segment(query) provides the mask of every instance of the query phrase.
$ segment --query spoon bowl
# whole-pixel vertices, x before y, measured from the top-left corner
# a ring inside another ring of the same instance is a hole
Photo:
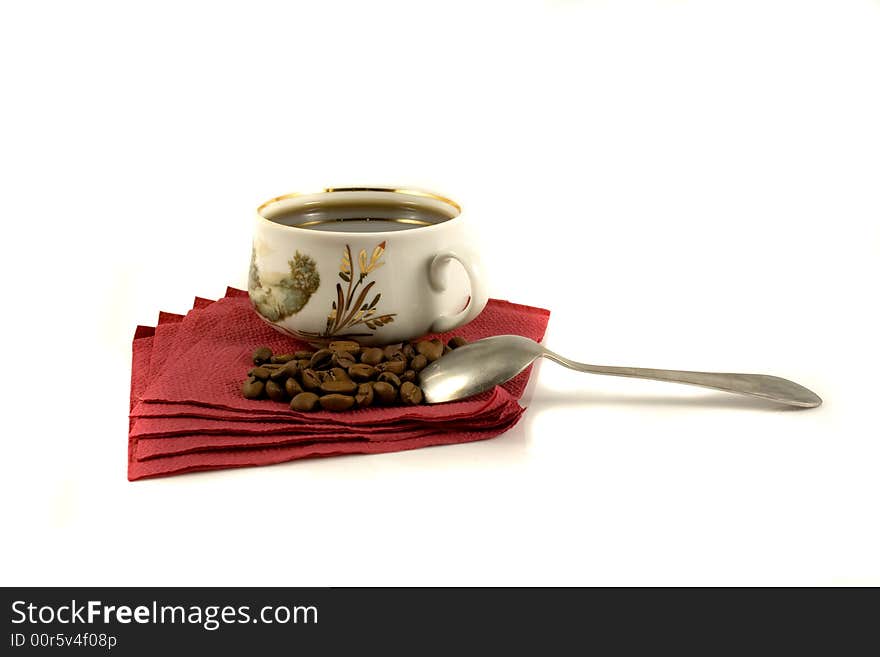
[[[517,335],[501,335],[482,339],[461,346],[424,368],[420,374],[420,385],[427,403],[437,403],[470,397],[504,383],[519,374],[544,353],[543,347],[535,341]]]

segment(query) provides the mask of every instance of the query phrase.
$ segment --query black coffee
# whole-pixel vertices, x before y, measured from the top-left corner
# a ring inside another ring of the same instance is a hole
[[[434,205],[413,200],[399,198],[394,202],[387,200],[349,200],[330,196],[319,202],[297,204],[295,200],[286,207],[279,205],[276,209],[270,206],[263,211],[263,216],[276,223],[310,230],[361,233],[400,231],[439,224],[452,218],[458,213],[453,207],[439,209]]]
[[[301,223],[297,222],[291,223],[284,221],[278,222],[291,225],[310,230],[323,231],[362,233],[400,231],[412,229],[433,224],[420,222],[406,222],[392,219],[363,217],[361,218],[348,218],[328,219],[324,218],[310,222]]]

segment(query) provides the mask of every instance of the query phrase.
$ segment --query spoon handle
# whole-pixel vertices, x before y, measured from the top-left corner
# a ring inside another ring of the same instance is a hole
[[[549,359],[573,370],[588,373],[656,380],[699,386],[766,399],[789,405],[807,408],[818,407],[822,402],[821,398],[810,390],[792,381],[774,376],[758,374],[718,373],[655,369],[647,368],[601,366],[576,362],[545,349],[543,355]]]

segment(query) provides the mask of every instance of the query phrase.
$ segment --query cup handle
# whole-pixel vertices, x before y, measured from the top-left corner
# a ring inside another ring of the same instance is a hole
[[[429,329],[431,333],[443,333],[470,322],[482,311],[488,300],[484,275],[477,258],[466,256],[464,252],[452,250],[446,250],[435,255],[429,265],[429,282],[432,290],[439,294],[447,289],[447,268],[451,260],[456,260],[463,266],[470,282],[471,291],[468,303],[464,309],[458,313],[439,317],[434,321]]]

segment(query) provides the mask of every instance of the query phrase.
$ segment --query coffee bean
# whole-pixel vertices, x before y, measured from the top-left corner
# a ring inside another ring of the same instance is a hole
[[[282,364],[292,361],[296,358],[295,354],[289,353],[287,354],[275,355],[271,357],[271,363]]]
[[[406,360],[392,360],[380,364],[375,368],[380,372],[390,372],[394,374],[401,375],[407,368]]]
[[[442,351],[442,355],[446,355],[452,351],[452,348],[448,345],[443,345]]]
[[[310,392],[302,392],[293,397],[290,403],[290,407],[292,410],[308,412],[309,411],[313,411],[319,400],[318,395]]]
[[[453,336],[447,343],[450,349],[455,349],[461,346],[468,344],[468,341],[464,338],[460,336]]]
[[[384,404],[393,404],[397,396],[397,391],[391,384],[383,381],[372,382],[373,391],[375,399]]]
[[[284,385],[286,394],[292,398],[299,394],[303,392],[301,385],[297,382],[295,378],[291,377],[286,380]]]
[[[330,394],[334,393],[343,394],[352,394],[358,389],[358,384],[350,380],[345,381],[341,380],[325,380],[320,387],[323,392]]]
[[[368,382],[369,383],[361,383],[358,388],[355,398],[355,400],[358,406],[363,408],[368,407],[373,403],[374,393],[372,384]]]
[[[359,364],[353,365],[348,369],[348,373],[351,378],[356,381],[366,381],[375,377],[377,373],[376,368],[366,364]]]
[[[261,380],[268,380],[272,372],[270,369],[262,366],[260,366],[251,370],[251,376]]]
[[[241,389],[244,397],[248,399],[258,399],[262,394],[264,390],[264,382],[251,377],[244,382]]]
[[[307,369],[302,372],[301,377],[302,387],[307,390],[312,390],[320,388],[321,384],[321,380],[316,372],[310,369]]]
[[[284,366],[284,370],[287,374],[287,376],[292,377],[296,375],[300,370],[299,362],[295,360],[292,360],[287,362]]]
[[[378,348],[368,348],[361,351],[360,359],[362,363],[374,366],[382,362],[384,358],[383,350]]]
[[[310,350],[299,350],[294,353],[295,358],[301,360],[305,359],[307,360],[311,358],[314,352]]]
[[[407,370],[399,377],[402,382],[410,381],[408,382],[414,382],[418,376],[414,370]]]
[[[323,369],[330,365],[334,353],[327,349],[321,349],[313,354],[310,360],[310,369]]]
[[[412,382],[404,382],[400,388],[400,399],[405,404],[416,405],[421,403],[423,399],[423,394],[420,388]]]
[[[273,401],[282,402],[286,400],[286,396],[285,389],[275,381],[271,380],[265,383],[265,390],[267,397]]]
[[[351,379],[346,370],[342,368],[338,367],[334,367],[329,370],[323,380],[342,381],[350,381]]]
[[[347,352],[356,355],[360,353],[361,348],[359,342],[348,340],[343,341],[332,341],[328,346],[331,351],[338,352]]]
[[[429,362],[435,361],[442,356],[443,348],[443,343],[437,339],[427,340],[418,342],[416,346],[418,353],[426,357]]]
[[[257,348],[253,353],[252,358],[254,365],[261,365],[269,361],[272,357],[272,352],[270,348],[264,346]]]
[[[355,398],[352,396],[340,394],[326,394],[328,395],[321,396],[319,400],[322,408],[329,411],[344,411],[352,408],[355,402]]]
[[[310,367],[310,358],[306,358],[308,359],[298,359],[297,361],[299,368],[300,372]]]
[[[377,376],[377,381],[389,383],[398,388],[401,384],[399,377],[395,374],[391,372],[382,372]]]
[[[394,343],[386,346],[383,351],[384,356],[386,360],[390,360],[396,356],[397,353],[402,355],[403,343]]]
[[[421,371],[425,367],[427,366],[428,362],[427,358],[421,354],[417,354],[412,360],[410,364],[411,369],[417,372]]]
[[[335,352],[334,353],[330,362],[334,365],[346,369],[357,363],[356,357],[352,354],[345,351]]]
[[[270,378],[273,381],[281,382],[289,376],[288,372],[285,367],[280,367],[271,371]]]
[[[416,355],[415,349],[412,343],[407,343],[403,345],[402,352],[407,359],[410,359]]]

